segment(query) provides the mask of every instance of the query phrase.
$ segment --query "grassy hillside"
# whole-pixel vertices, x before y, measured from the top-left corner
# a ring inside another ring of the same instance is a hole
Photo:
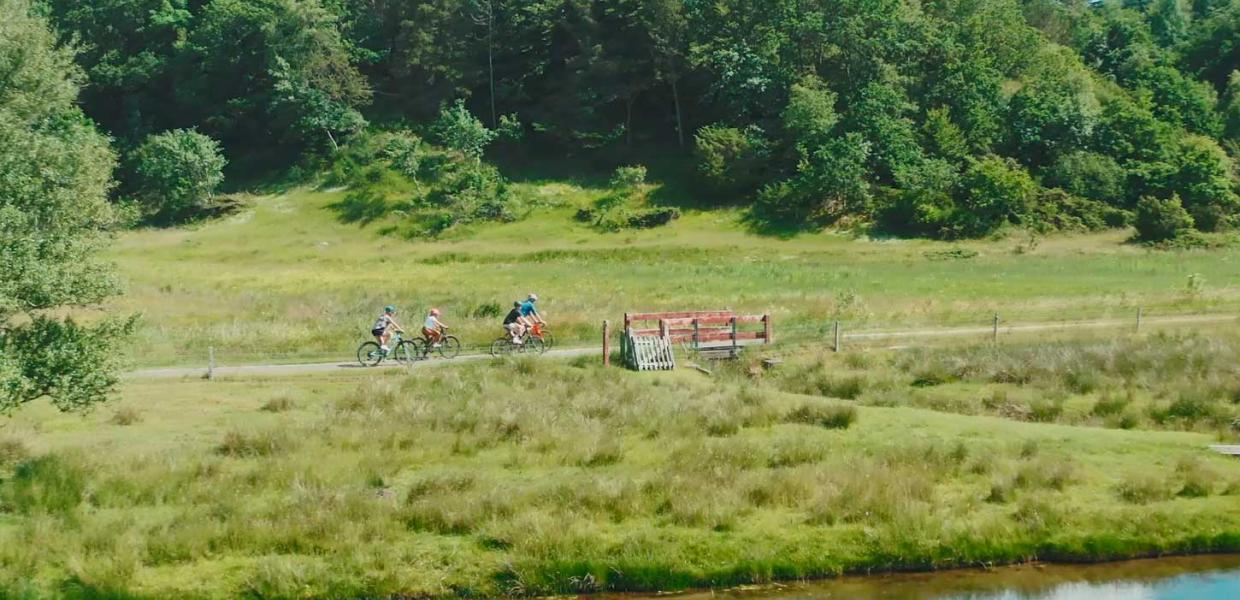
[[[561,182],[518,183],[517,192],[535,206],[532,216],[516,223],[478,225],[439,241],[410,241],[380,234],[386,223],[356,224],[341,192],[298,191],[257,198],[240,214],[189,228],[138,231],[124,234],[110,253],[129,282],[129,291],[116,308],[145,315],[133,358],[140,365],[201,363],[209,345],[229,363],[344,359],[350,356],[381,306],[395,303],[405,324],[414,326],[429,306],[440,307],[468,344],[483,345],[495,337],[499,315],[513,299],[535,290],[561,341],[594,343],[602,319],[618,319],[625,310],[730,308],[746,311],[772,311],[783,339],[819,336],[833,318],[843,319],[851,328],[988,323],[994,310],[1012,322],[1132,314],[1139,304],[1150,313],[1240,309],[1240,290],[1232,284],[1240,273],[1240,249],[1159,253],[1125,243],[1127,232],[1052,237],[1032,243],[1022,233],[995,240],[952,244],[919,240],[854,239],[838,233],[806,234],[786,239],[752,233],[739,211],[686,211],[684,218],[658,229],[604,233],[573,220],[574,211],[608,192]],[[658,189],[652,196],[673,204],[692,205],[693,198]]]

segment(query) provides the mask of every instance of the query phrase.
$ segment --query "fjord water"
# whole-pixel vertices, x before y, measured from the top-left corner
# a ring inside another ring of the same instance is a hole
[[[1240,554],[1152,559],[1091,565],[1025,565],[985,570],[968,570],[842,578],[823,582],[793,585],[761,592],[740,590],[711,594],[716,599],[760,598],[764,600],[1167,600],[1240,600]]]

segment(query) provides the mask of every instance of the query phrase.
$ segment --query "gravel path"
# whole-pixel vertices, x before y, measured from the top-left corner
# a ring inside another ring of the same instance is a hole
[[[368,370],[354,361],[324,363],[269,365],[217,366],[214,371],[216,376],[264,376]],[[842,332],[842,341],[852,341],[963,336],[980,336],[993,333],[993,327],[958,327],[954,328],[934,328],[898,331]],[[1136,327],[1135,319],[1102,319],[1104,320],[1008,325],[1000,323],[999,334],[1005,334],[1065,330]],[[1234,323],[1240,319],[1237,315],[1186,315],[1182,316],[1147,317],[1142,319],[1142,326],[1165,326]],[[206,377],[206,367],[147,369],[132,371],[125,376],[130,379],[173,379]],[[455,363],[490,359],[490,354],[472,354],[460,356],[450,361],[432,359],[415,363],[409,367],[413,369],[428,368]],[[564,358],[600,354],[600,348],[551,349],[544,356]],[[377,369],[393,369],[402,367],[394,363],[386,363]],[[909,344],[903,344],[895,347],[904,348]]]

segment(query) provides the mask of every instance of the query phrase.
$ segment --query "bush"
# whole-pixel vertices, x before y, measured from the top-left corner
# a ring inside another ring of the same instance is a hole
[[[292,443],[290,439],[282,433],[274,431],[267,431],[248,433],[236,431],[230,431],[225,436],[222,441],[216,448],[216,452],[221,455],[242,458],[250,458],[270,456],[284,451],[291,447]]]
[[[896,171],[895,178],[899,188],[879,210],[879,216],[884,226],[894,232],[938,236],[955,207],[954,195],[960,176],[954,164],[940,159],[927,159],[917,165]]]
[[[1151,502],[1165,500],[1171,498],[1172,492],[1167,482],[1149,475],[1129,478],[1119,483],[1115,489],[1118,496],[1124,501],[1135,504],[1145,504]]]
[[[54,455],[50,455],[19,463],[13,476],[0,487],[0,512],[15,512],[25,514],[60,514],[69,512],[80,504],[86,489],[86,474],[83,469]]]
[[[480,160],[487,146],[496,139],[498,134],[490,130],[465,107],[464,101],[458,99],[453,105],[444,108],[432,128],[436,140],[440,144],[476,160]]]
[[[1193,231],[1194,219],[1183,207],[1178,196],[1174,194],[1168,199],[1160,199],[1150,196],[1144,197],[1138,202],[1135,221],[1138,240],[1148,242],[1159,242],[1180,238]]]
[[[130,156],[133,194],[149,215],[167,218],[177,218],[210,207],[215,191],[224,179],[222,171],[227,163],[216,140],[192,130],[176,130],[151,136]]]
[[[848,214],[858,214],[869,208],[871,193],[866,177],[871,145],[854,132],[844,136],[830,139],[818,146],[802,148],[804,155],[798,166],[798,171],[792,178],[766,186],[761,190],[754,208],[756,216],[768,222],[798,225],[812,225],[830,221]]]
[[[800,423],[834,429],[845,429],[855,422],[857,415],[856,408],[852,405],[816,399],[808,399],[792,410],[785,417],[785,422]]]
[[[711,125],[700,129],[695,138],[695,150],[698,160],[698,171],[708,184],[720,191],[747,195],[757,189],[763,180],[770,153],[769,143],[765,138],[762,130],[755,125],[742,129],[718,125]]]
[[[942,231],[948,237],[980,237],[994,232],[1004,225],[1013,222],[1019,222],[1030,213],[1039,187],[1024,169],[1013,160],[994,157],[988,157],[972,163],[961,178],[959,203],[945,220]]]
[[[1128,212],[1099,201],[1073,195],[1063,190],[1055,188],[1042,190],[1038,197],[1036,213],[1037,225],[1043,228],[1064,231],[1093,231],[1126,226],[1131,218]]]
[[[621,166],[616,169],[610,181],[610,185],[615,188],[626,190],[630,190],[638,187],[646,183],[647,171],[646,167],[639,165],[633,165],[631,166]]]
[[[1076,196],[1113,205],[1121,203],[1125,195],[1125,184],[1127,173],[1114,159],[1104,155],[1087,152],[1075,152],[1060,156],[1047,172],[1046,185],[1054,187],[1058,187]]]

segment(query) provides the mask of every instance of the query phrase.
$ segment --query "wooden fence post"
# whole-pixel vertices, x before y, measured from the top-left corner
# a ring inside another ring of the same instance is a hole
[[[215,362],[215,355],[214,348],[212,345],[209,349],[209,361],[207,375],[207,380],[213,380],[214,376]]]
[[[999,314],[996,312],[993,317],[993,322],[992,341],[997,344],[998,340],[999,325],[1000,319]]]
[[[1143,311],[1142,307],[1138,307],[1137,311],[1136,322],[1136,327],[1135,331],[1139,334],[1141,330]]]
[[[833,346],[834,352],[841,352],[841,326],[839,320],[834,320],[834,344]]]
[[[603,349],[603,363],[604,367],[610,367],[610,356],[611,352],[610,343],[610,324],[609,320],[603,320],[603,341],[602,345]]]
[[[774,340],[773,337],[773,328],[772,319],[770,314],[766,314],[763,319],[764,325],[764,344],[772,344]]]
[[[734,315],[731,319],[731,337],[732,347],[735,349],[737,346],[737,320]]]

